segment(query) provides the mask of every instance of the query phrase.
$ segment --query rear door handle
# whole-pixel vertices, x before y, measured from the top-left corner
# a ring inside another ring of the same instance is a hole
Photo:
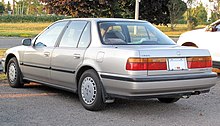
[[[74,54],[73,58],[75,59],[79,59],[80,58],[80,54]]]
[[[50,52],[44,52],[44,56],[47,57],[51,56],[50,55]]]

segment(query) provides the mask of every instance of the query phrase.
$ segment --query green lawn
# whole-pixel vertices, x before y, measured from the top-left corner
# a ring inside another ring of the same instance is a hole
[[[183,33],[187,31],[187,25],[185,24],[177,24],[173,31],[172,31],[170,27],[164,26],[155,26],[158,28],[162,31],[167,35],[170,37],[178,37]],[[203,28],[206,26],[204,25],[200,25],[195,28],[197,29]]]
[[[50,24],[52,23],[0,23],[0,36],[13,37],[32,37],[38,34],[39,33]]]
[[[0,23],[0,36],[13,37],[31,37],[35,36],[39,33],[51,23]],[[175,28],[175,30],[173,31],[171,31],[170,27],[164,26],[155,26],[158,28],[162,31],[167,35],[171,37],[178,37],[183,33],[187,31],[187,26],[184,24],[178,24]],[[196,27],[196,29],[205,27],[205,25],[200,25]]]

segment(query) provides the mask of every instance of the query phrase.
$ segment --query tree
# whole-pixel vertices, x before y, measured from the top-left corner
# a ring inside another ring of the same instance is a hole
[[[7,7],[7,11],[11,11],[11,5],[9,1],[8,2]]]
[[[150,22],[156,24],[156,25],[161,24],[167,25],[170,21],[169,14],[168,6],[169,0],[141,0],[140,7],[140,19],[149,21]]]
[[[170,0],[168,4],[169,14],[170,12],[170,18],[171,30],[174,30],[175,25],[179,19],[180,19],[187,9],[186,3],[181,0]]]
[[[197,25],[197,20],[193,15],[193,10],[194,12],[193,7],[197,5],[198,3],[197,2],[199,1],[193,0],[188,0],[186,1],[187,5],[187,9],[188,8],[186,13],[186,17],[188,30],[190,30],[194,29]]]
[[[201,2],[198,7],[197,5],[197,7],[193,10],[195,10],[193,16],[194,14],[194,18],[195,16],[199,24],[204,24],[207,20],[207,12],[205,8]]]
[[[1,1],[0,4],[0,14],[1,16],[4,12],[5,8],[3,3]]]
[[[40,0],[40,1],[45,3],[48,11],[49,9],[51,13],[65,15],[70,15],[74,17],[110,17],[115,18],[113,17],[133,18],[134,16],[135,0],[122,0],[120,1],[112,0],[64,0]],[[170,22],[169,17],[169,11],[167,5],[169,1],[167,0],[141,0],[140,7],[140,19],[147,20],[152,23],[159,24],[166,24]]]

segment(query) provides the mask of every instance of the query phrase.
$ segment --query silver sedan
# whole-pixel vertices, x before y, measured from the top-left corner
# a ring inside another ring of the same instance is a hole
[[[32,82],[36,82],[77,93],[82,104],[87,109],[93,111],[103,109],[106,104],[114,101],[114,98],[158,98],[159,101],[165,103],[172,103],[177,101],[181,98],[187,98],[192,95],[209,92],[210,88],[216,84],[216,74],[211,71],[212,67],[212,60],[209,51],[205,49],[198,49],[187,47],[181,47],[177,45],[169,38],[148,22],[144,21],[125,19],[111,19],[94,18],[90,19],[72,19],[57,21],[48,27],[33,39],[24,39],[21,46],[15,47],[7,50],[3,62],[4,70],[7,75],[10,86],[16,88],[23,87],[24,83]]]

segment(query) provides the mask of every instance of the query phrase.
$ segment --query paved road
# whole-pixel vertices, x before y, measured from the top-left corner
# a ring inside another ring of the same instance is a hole
[[[0,83],[0,125],[3,126],[38,126],[42,125],[45,126],[49,125],[54,126],[62,125],[83,126],[142,126],[146,125],[149,126],[188,126],[220,126],[220,78],[218,78],[218,84],[213,88],[209,94],[203,94],[199,96],[193,96],[188,99],[182,99],[176,103],[172,104],[165,104],[159,103],[156,99],[142,100],[137,101],[131,100],[117,100],[114,104],[109,104],[104,111],[96,112],[91,112],[86,110],[82,107],[76,94],[71,93],[51,88],[37,84],[26,85],[23,89],[16,89],[9,87],[7,83]]]
[[[21,45],[21,42],[23,38],[17,37],[0,37],[0,49],[10,48],[16,46]]]

